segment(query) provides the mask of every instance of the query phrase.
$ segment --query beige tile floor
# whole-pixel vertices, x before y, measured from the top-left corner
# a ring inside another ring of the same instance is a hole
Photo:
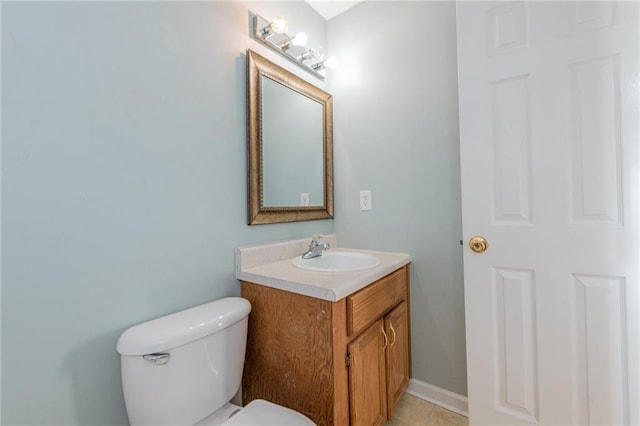
[[[467,418],[420,399],[405,393],[392,419],[386,424],[389,426],[467,426],[469,422]]]

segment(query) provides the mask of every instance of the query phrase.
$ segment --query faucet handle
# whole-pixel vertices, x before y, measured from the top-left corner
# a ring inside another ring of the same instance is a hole
[[[323,237],[323,234],[319,233],[314,233],[312,237],[312,239],[311,243],[317,245],[318,245],[320,241]]]

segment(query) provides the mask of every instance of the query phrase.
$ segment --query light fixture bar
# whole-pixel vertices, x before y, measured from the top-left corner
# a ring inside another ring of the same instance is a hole
[[[308,72],[323,80],[326,78],[325,70],[331,66],[324,66],[328,62],[335,63],[335,58],[332,57],[322,61],[322,52],[311,48],[304,48],[308,37],[303,33],[298,33],[293,37],[286,34],[287,27],[283,17],[277,17],[271,22],[256,14],[253,21],[254,25],[254,38],[265,45],[276,51]],[[282,32],[274,31],[274,28],[284,28]]]

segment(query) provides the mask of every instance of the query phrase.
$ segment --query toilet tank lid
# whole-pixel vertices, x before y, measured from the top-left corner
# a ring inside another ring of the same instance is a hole
[[[251,305],[247,300],[239,297],[228,297],[204,304],[136,325],[126,330],[120,337],[117,343],[117,351],[123,355],[141,355],[166,351],[194,341],[214,333],[232,325],[247,316],[251,310]]]

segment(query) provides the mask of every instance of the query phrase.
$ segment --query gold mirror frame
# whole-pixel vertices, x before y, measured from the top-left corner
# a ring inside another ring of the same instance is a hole
[[[248,224],[253,225],[327,219],[333,218],[333,124],[332,120],[333,112],[332,96],[328,93],[264,58],[251,50],[247,50],[248,90]],[[262,77],[267,77],[323,105],[324,157],[324,206],[303,206],[265,207],[263,201],[264,178],[263,167],[263,158]]]

